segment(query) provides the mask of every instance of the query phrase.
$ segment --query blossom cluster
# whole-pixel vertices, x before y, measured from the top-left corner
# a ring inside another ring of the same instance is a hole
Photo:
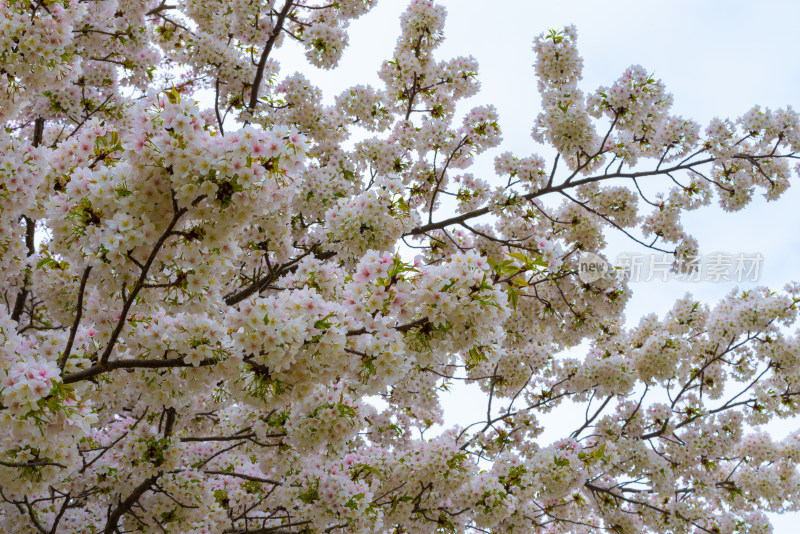
[[[462,107],[479,90],[477,61],[471,57],[439,58],[447,10],[431,0],[411,0],[399,23],[399,38],[390,58],[378,66],[379,87],[360,83],[328,99],[310,71],[286,74],[279,61],[285,41],[298,41],[313,66],[333,69],[347,49],[349,23],[373,7],[375,0],[138,1],[0,0],[0,80],[7,82],[0,98],[0,401],[0,532],[314,533],[443,532],[769,532],[766,513],[795,509],[799,502],[800,432],[776,440],[761,425],[800,414],[800,340],[787,329],[797,320],[800,286],[732,292],[714,306],[685,295],[663,318],[649,315],[627,328],[624,309],[632,293],[625,277],[580,277],[581,257],[605,261],[607,239],[615,233],[665,253],[683,275],[701,245],[685,229],[682,216],[717,199],[727,211],[744,208],[759,189],[772,201],[785,192],[800,145],[800,118],[794,110],[755,107],[739,119],[714,119],[706,129],[671,112],[673,98],[645,67],[632,66],[607,86],[585,92],[575,27],[543,33],[533,41],[542,113],[532,120],[534,139],[556,150],[555,158],[495,151],[502,141],[497,108],[480,102]],[[456,382],[467,383],[485,403],[470,425],[451,426],[440,401]],[[568,435],[547,438],[546,413],[572,426]],[[494,177],[475,169],[485,156],[494,157]],[[579,418],[560,417],[577,403]]]

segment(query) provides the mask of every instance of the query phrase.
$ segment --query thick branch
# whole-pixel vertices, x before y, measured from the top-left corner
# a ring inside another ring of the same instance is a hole
[[[158,471],[157,473],[147,478],[129,494],[127,498],[119,504],[115,510],[109,514],[105,530],[105,534],[112,534],[116,531],[118,531],[117,526],[123,515],[131,510],[141,496],[149,490],[163,473],[163,471]],[[164,437],[169,438],[173,430],[176,417],[176,411],[173,407],[166,409],[166,419],[164,427]]]
[[[81,318],[85,288],[92,266],[88,265],[84,271],[80,284],[77,305],[76,315],[72,326],[67,344],[59,362],[59,367],[62,372],[63,373],[73,345],[76,334]]]
[[[245,529],[243,530],[226,530],[223,534],[292,534],[292,532],[283,529],[291,527],[306,525],[312,522],[309,520],[302,520],[304,521],[291,522],[276,526],[259,528],[254,530]]]
[[[174,359],[156,360],[117,360],[98,364],[86,369],[69,374],[64,376],[62,382],[66,384],[73,383],[92,378],[99,375],[118,369],[123,369],[130,370],[139,368],[148,369],[192,367],[194,365],[186,363],[182,358],[172,358]],[[202,360],[197,366],[208,366],[217,363],[217,360]]]
[[[118,321],[110,337],[106,347],[100,359],[101,365],[107,363],[116,342],[123,328],[127,318],[128,313],[140,290],[142,289],[150,268],[164,243],[171,233],[181,216],[187,212],[186,207],[176,211],[168,226],[159,239],[143,267],[139,277],[133,289],[128,297],[125,301]]]
[[[23,286],[19,290],[11,314],[11,319],[15,321],[19,321],[22,315],[29,291],[27,285],[29,282],[29,276],[26,271],[23,282]],[[35,223],[29,217],[25,216],[23,217],[26,227],[26,246],[28,251],[27,256],[29,257],[35,253],[35,243],[34,239],[35,233]]]
[[[677,165],[666,170],[647,171],[624,173],[620,172],[587,177],[573,182],[568,181],[557,185],[548,185],[543,188],[517,198],[528,201],[550,193],[561,192],[567,189],[595,182],[616,178],[637,178],[646,176],[661,175],[682,170],[691,170],[697,166],[712,162],[716,158],[709,158],[692,163]],[[403,237],[421,235],[434,230],[438,230],[453,225],[461,224],[471,219],[490,213],[491,207],[488,206],[437,222],[424,225],[410,230],[402,235]]]
[[[21,316],[29,292],[27,286],[29,281],[27,273],[23,282],[23,286],[19,291],[12,310],[11,319],[18,322]],[[35,222],[27,216],[23,217],[26,227],[25,239],[28,257],[32,256],[35,252]],[[33,147],[37,147],[41,144],[43,136],[44,118],[39,117],[35,120],[32,144]]]
[[[148,478],[135,488],[131,494],[126,499],[120,503],[114,511],[110,513],[104,530],[105,534],[113,534],[117,529],[118,522],[125,513],[127,513],[143,494],[148,491],[160,476],[160,472]]]
[[[226,295],[224,299],[226,304],[230,305],[234,305],[239,303],[253,295],[258,293],[282,276],[294,270],[299,262],[308,255],[313,253],[315,258],[324,260],[333,257],[337,253],[330,251],[324,251],[318,252],[315,245],[304,253],[285,263],[276,267],[268,274],[262,278],[258,278],[248,285],[238,290],[237,292]]]
[[[287,0],[283,7],[278,15],[277,20],[263,51],[258,64],[255,78],[251,90],[250,100],[248,106],[250,112],[254,111],[258,101],[258,95],[268,57],[281,31],[286,18],[293,5],[293,0]]]

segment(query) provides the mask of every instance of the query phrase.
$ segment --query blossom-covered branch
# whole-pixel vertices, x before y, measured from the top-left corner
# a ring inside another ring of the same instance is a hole
[[[672,95],[644,67],[632,66],[608,86],[584,93],[575,27],[545,32],[533,41],[542,113],[532,120],[534,140],[555,149],[554,159],[505,152],[495,156],[495,176],[477,176],[472,163],[501,144],[498,112],[492,105],[479,105],[458,116],[461,101],[478,93],[478,65],[473,57],[437,58],[444,35],[445,9],[429,0],[411,0],[400,21],[397,46],[378,70],[382,86],[355,85],[328,102],[306,75],[280,69],[283,40],[299,43],[314,66],[333,69],[346,49],[348,24],[374,6],[374,0],[148,1],[5,1],[0,74],[9,89],[0,94],[0,281],[0,530],[12,532],[211,532],[228,534],[346,532],[760,532],[769,529],[765,512],[795,509],[799,501],[800,432],[779,441],[753,427],[800,413],[800,343],[786,328],[796,322],[799,286],[733,292],[713,307],[685,295],[664,318],[649,316],[626,328],[623,313],[632,291],[623,277],[579,278],[580,258],[587,252],[603,258],[608,233],[624,235],[636,246],[674,253],[675,269],[686,270],[699,245],[681,221],[684,214],[717,200],[726,211],[743,209],[758,191],[774,201],[787,189],[800,152],[800,118],[795,110],[754,108],[738,119],[714,119],[706,128],[671,113]],[[487,403],[466,429],[448,425],[439,398],[456,380],[479,385]],[[585,407],[562,440],[543,439],[542,416],[576,403]]]

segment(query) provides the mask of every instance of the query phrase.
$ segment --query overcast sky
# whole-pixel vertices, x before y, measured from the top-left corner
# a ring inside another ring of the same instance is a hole
[[[548,154],[529,137],[531,126],[540,109],[533,69],[532,39],[540,32],[574,23],[578,28],[579,48],[584,59],[584,92],[612,83],[629,65],[640,64],[664,82],[674,97],[674,112],[705,124],[713,117],[738,117],[756,104],[769,107],[800,106],[800,63],[795,56],[800,49],[800,1],[694,1],[646,2],[634,0],[544,2],[536,0],[441,0],[447,8],[446,40],[437,53],[439,59],[471,54],[479,60],[482,91],[460,109],[491,103],[498,108],[504,141],[501,147],[479,159],[473,173],[490,179],[493,155],[509,150],[518,155]],[[767,203],[760,199],[738,214],[725,213],[715,206],[685,218],[687,229],[700,240],[701,252],[760,252],[764,258],[759,283],[779,290],[789,280],[800,279],[800,237],[800,187],[794,186],[778,202]],[[350,45],[338,70],[327,72],[307,67],[299,51],[282,57],[283,74],[300,69],[325,90],[328,103],[340,91],[354,84],[369,83],[381,87],[376,72],[381,62],[390,57],[399,30],[398,19],[406,4],[403,0],[380,0],[377,9],[351,25]],[[635,323],[642,314],[653,312],[663,315],[676,299],[688,291],[711,304],[729,292],[736,284],[714,283],[648,282],[633,285],[635,295],[627,310],[628,323]],[[460,389],[456,398],[445,406],[449,421],[462,424],[473,420],[468,417],[486,409],[473,390]],[[776,533],[794,533],[800,514],[773,519]],[[783,434],[800,426],[796,420],[774,428],[774,433]],[[639,251],[635,244],[614,243],[618,250]]]

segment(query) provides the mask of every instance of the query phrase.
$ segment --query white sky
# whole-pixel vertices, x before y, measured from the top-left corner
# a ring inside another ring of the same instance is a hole
[[[498,108],[504,141],[501,147],[478,159],[473,174],[490,179],[494,154],[509,150],[521,156],[548,151],[536,146],[529,134],[540,105],[533,70],[532,38],[538,33],[569,24],[578,26],[579,48],[584,59],[584,93],[612,83],[628,65],[640,64],[663,81],[675,98],[674,112],[706,124],[713,116],[738,117],[756,104],[769,107],[800,106],[800,65],[795,56],[800,47],[800,1],[763,0],[759,2],[735,0],[648,2],[633,0],[544,2],[537,0],[440,0],[447,8],[446,40],[437,53],[439,59],[473,54],[479,61],[482,91],[463,108],[493,103]],[[800,226],[800,187],[791,188],[778,202],[767,203],[760,199],[743,211],[732,215],[714,206],[685,218],[687,229],[700,240],[701,252],[760,252],[764,258],[759,284],[778,289],[791,279],[799,279],[800,241],[797,231]],[[329,73],[308,66],[300,51],[288,46],[279,53],[283,75],[299,69],[326,92],[326,102],[349,86],[367,82],[382,87],[375,73],[383,60],[389,58],[399,31],[398,20],[407,3],[402,0],[380,0],[377,8],[351,25],[350,44],[338,70]],[[687,290],[711,304],[729,292],[735,285],[722,283],[651,282],[632,285],[635,293],[626,313],[631,323],[650,311],[661,315]],[[474,421],[474,414],[485,412],[484,403],[471,389],[461,388],[445,406],[449,422],[462,424]],[[773,518],[776,533],[795,533],[800,513]],[[800,426],[798,422],[785,422],[774,431],[781,435]],[[617,250],[632,251],[641,250],[633,243],[622,243]]]

